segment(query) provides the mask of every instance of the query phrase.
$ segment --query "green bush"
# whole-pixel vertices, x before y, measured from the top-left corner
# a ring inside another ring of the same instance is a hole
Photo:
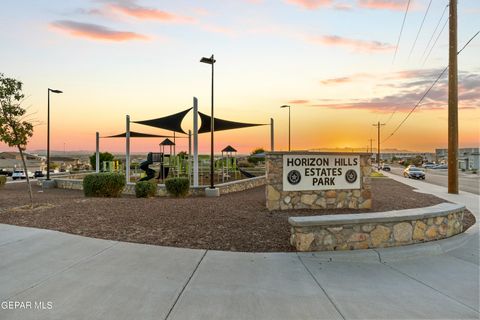
[[[3,175],[1,175],[0,178],[0,188],[3,188],[5,185],[7,181],[7,177]]]
[[[113,173],[97,173],[93,174],[86,175],[83,181],[83,188],[85,196],[90,197],[119,197],[125,186],[125,176],[121,174]]]
[[[157,184],[153,181],[140,181],[136,183],[135,188],[135,194],[137,198],[143,198],[154,197],[156,193],[157,189]]]
[[[188,193],[190,185],[188,178],[170,178],[165,180],[165,184],[167,192],[172,195],[176,197],[182,196],[186,196]]]

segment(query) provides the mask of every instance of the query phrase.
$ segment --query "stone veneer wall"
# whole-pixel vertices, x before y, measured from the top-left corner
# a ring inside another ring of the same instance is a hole
[[[220,190],[220,194],[225,194],[247,190],[253,188],[260,186],[265,185],[266,180],[265,176],[259,176],[261,177],[256,177],[229,182],[216,185]],[[83,190],[83,180],[79,179],[59,178],[52,179],[56,182],[56,188],[78,190]],[[200,196],[204,195],[205,186],[201,186],[197,188],[190,187],[189,196]],[[131,195],[135,195],[135,183],[130,183],[124,188],[123,194]],[[164,196],[168,196],[164,185],[157,185],[157,196],[163,197]]]
[[[363,209],[370,209],[372,205],[371,198],[371,165],[370,154],[358,154],[360,157],[360,179],[361,189],[357,190],[344,189],[340,190],[310,191],[283,191],[283,156],[284,152],[272,152],[266,154],[266,206],[268,210],[308,209],[335,209],[340,208]],[[328,153],[312,152],[313,155],[323,154],[330,155],[336,153]],[[358,155],[353,153],[349,153],[349,155]],[[296,154],[308,154],[307,152]],[[293,151],[288,154],[293,154]]]
[[[362,249],[392,247],[448,238],[463,231],[463,220],[465,207],[457,205],[447,204],[455,207],[451,210],[442,211],[436,215],[434,207],[430,207],[434,216],[420,215],[415,219],[409,214],[411,220],[404,220],[397,210],[397,217],[390,219],[392,221],[363,222],[360,214],[352,214],[349,220],[342,222],[338,221],[334,224],[323,224],[304,226],[295,225],[294,218],[288,219],[292,225],[290,243],[299,251],[322,251]],[[408,213],[416,209],[402,210]],[[381,217],[382,213],[377,213]]]

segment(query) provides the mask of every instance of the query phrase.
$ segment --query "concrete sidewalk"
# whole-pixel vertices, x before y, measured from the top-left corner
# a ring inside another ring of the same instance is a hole
[[[118,242],[87,238],[53,231],[4,225],[0,226],[0,319],[261,319],[479,319],[479,253],[478,224],[468,232],[452,238],[425,244],[378,250],[364,250],[352,252],[302,253],[240,253],[184,249]],[[462,194],[456,197],[448,195],[448,200],[465,204],[478,218],[478,195],[475,209],[474,198]],[[443,192],[426,186],[421,186],[424,192]],[[15,302],[24,304],[16,309],[12,310]]]

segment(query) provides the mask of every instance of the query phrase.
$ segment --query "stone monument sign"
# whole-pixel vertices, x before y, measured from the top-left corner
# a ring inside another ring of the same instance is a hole
[[[371,196],[370,175],[371,169],[370,154],[364,153],[336,153],[314,152],[272,152],[266,154],[266,167],[267,183],[266,190],[267,206],[268,210],[307,209],[315,209],[324,208],[329,209],[340,208],[363,209],[371,208]]]

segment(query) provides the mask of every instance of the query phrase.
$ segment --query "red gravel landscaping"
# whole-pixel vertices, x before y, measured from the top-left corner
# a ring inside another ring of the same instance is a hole
[[[84,198],[82,191],[55,189],[48,189],[43,192],[39,186],[33,186],[35,202],[39,207],[33,210],[18,207],[29,203],[25,183],[7,184],[4,189],[0,189],[0,223],[56,230],[90,237],[167,246],[221,250],[266,252],[295,250],[289,244],[290,228],[287,220],[289,216],[348,213],[374,212],[431,206],[445,201],[434,196],[415,192],[408,186],[387,178],[372,178],[373,210],[302,210],[291,212],[268,212],[265,208],[265,192],[263,187],[226,195],[216,198],[195,197],[182,199],[168,198],[139,199],[128,196],[113,199],[105,198]],[[475,224],[475,218],[468,212],[464,228]]]

